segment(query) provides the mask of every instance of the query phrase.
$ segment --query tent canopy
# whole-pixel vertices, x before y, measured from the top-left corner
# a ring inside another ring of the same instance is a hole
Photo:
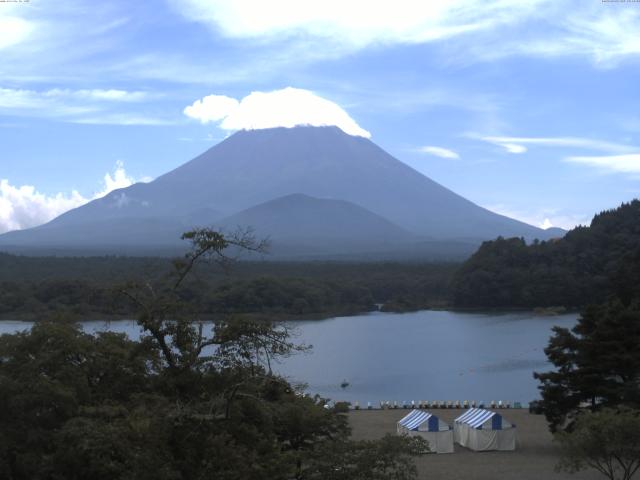
[[[509,422],[503,419],[502,415],[494,411],[477,408],[472,408],[454,420],[456,424],[464,424],[473,429],[483,429],[500,430],[513,427]]]
[[[500,450],[515,450],[516,444],[516,430],[514,425],[503,419],[502,415],[494,411],[475,408],[471,409],[454,420],[454,440],[462,446],[477,451]]]
[[[402,435],[419,436],[426,440],[429,445],[430,452],[441,453],[453,453],[454,449],[453,444],[453,431],[451,427],[430,412],[418,410],[413,410],[397,422],[397,432]]]
[[[427,411],[413,410],[397,423],[408,430],[417,431],[424,431],[437,432],[443,430],[448,430],[451,428],[445,423],[440,421],[438,417]]]

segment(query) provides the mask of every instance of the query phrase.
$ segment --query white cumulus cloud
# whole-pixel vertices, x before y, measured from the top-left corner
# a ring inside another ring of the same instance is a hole
[[[554,227],[553,223],[552,222],[549,218],[545,218],[540,226],[540,228],[546,229]]]
[[[0,179],[0,233],[34,227],[47,222],[71,209],[81,206],[92,200],[103,197],[115,189],[128,187],[136,181],[126,173],[123,163],[118,161],[113,172],[104,175],[101,189],[88,199],[75,190],[67,194],[63,193],[58,193],[54,195],[47,195],[38,191],[35,186],[29,185],[15,186],[10,184],[7,179]],[[150,180],[146,178],[142,180]]]
[[[423,146],[418,149],[419,152],[444,158],[449,159],[459,159],[460,157],[458,153],[452,150],[446,148],[434,146]]]
[[[579,225],[589,225],[591,220],[590,215],[564,211],[554,208],[544,208],[532,210],[525,210],[502,204],[495,204],[491,205],[485,205],[484,207],[496,213],[510,217],[540,228],[547,229],[553,227],[557,227],[569,230]]]
[[[317,126],[337,126],[348,134],[370,138],[371,134],[359,126],[344,109],[335,103],[316,95],[312,91],[289,87],[283,89],[267,92],[253,92],[240,100],[221,95],[209,95],[184,108],[184,114],[203,123],[219,122],[218,127],[231,131],[285,127],[289,128],[300,125]]]
[[[117,161],[113,174],[107,172],[103,178],[103,189],[94,195],[94,199],[103,197],[114,190],[127,187],[135,183],[135,180],[127,174],[122,161]]]
[[[84,204],[89,201],[75,190],[68,195],[60,193],[53,196],[48,196],[37,191],[35,187],[30,185],[12,186],[7,179],[1,179],[0,184],[0,233],[32,227],[42,224],[71,209]]]
[[[192,105],[186,107],[184,110],[185,115],[199,120],[203,123],[214,122],[219,121],[230,115],[239,108],[240,103],[238,100],[222,95],[208,95],[200,100],[196,100]]]

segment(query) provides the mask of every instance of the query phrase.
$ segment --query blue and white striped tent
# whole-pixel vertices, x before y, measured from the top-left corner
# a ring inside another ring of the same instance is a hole
[[[453,431],[450,426],[431,413],[423,410],[413,410],[397,422],[397,430],[398,434],[420,436],[428,442],[431,452],[440,453],[453,453]]]
[[[514,425],[504,419],[502,415],[495,411],[488,410],[477,408],[472,408],[454,420],[454,438],[456,442],[463,446],[476,451],[497,450],[515,450],[516,436],[516,430]]]

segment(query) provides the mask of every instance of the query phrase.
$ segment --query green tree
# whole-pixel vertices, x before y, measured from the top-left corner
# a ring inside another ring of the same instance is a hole
[[[35,325],[30,332],[0,336],[0,462],[9,479],[31,479],[46,478],[55,469],[53,461],[59,447],[64,445],[60,436],[70,422],[103,405],[121,406],[121,411],[132,397],[149,389],[157,358],[155,353],[119,334],[105,333],[94,336],[85,334],[71,324],[40,323]]]
[[[573,473],[589,468],[595,469],[611,480],[630,480],[640,467],[640,411],[623,408],[618,410],[604,409],[595,413],[584,412],[578,417],[572,432],[561,432],[555,435],[561,446],[561,459],[557,467],[558,470],[563,470]]]
[[[419,437],[403,437],[391,435],[385,435],[382,439],[375,441],[368,440],[355,442],[333,442],[325,445],[325,453],[316,452],[316,461],[310,465],[303,478],[316,480],[401,480],[416,477],[417,470],[412,457],[429,451],[427,442]]]
[[[553,431],[567,426],[580,407],[587,405],[592,411],[608,406],[626,405],[632,407],[640,407],[640,316],[640,308],[636,302],[626,306],[615,298],[603,305],[587,307],[572,330],[556,327],[545,352],[550,362],[556,367],[555,371],[533,374],[541,383],[540,387],[545,413]]]
[[[11,480],[112,479],[207,479],[238,480],[323,478],[324,473],[352,472],[335,478],[392,478],[403,480],[416,477],[411,456],[419,451],[412,439],[396,438],[366,443],[349,441],[349,428],[343,407],[326,408],[324,399],[309,396],[273,371],[271,362],[307,348],[291,342],[287,327],[232,317],[217,320],[209,333],[191,307],[192,296],[184,291],[185,280],[198,262],[208,257],[224,266],[228,265],[227,248],[262,249],[250,236],[228,237],[210,230],[199,230],[183,236],[193,242],[193,249],[175,265],[172,275],[158,281],[126,285],[121,291],[140,309],[139,323],[144,332],[139,342],[116,334],[89,335],[70,322],[39,323],[29,332],[0,336],[0,477]]]

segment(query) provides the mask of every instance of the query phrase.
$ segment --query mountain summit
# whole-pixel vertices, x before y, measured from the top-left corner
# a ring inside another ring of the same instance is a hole
[[[546,231],[487,210],[460,196],[399,161],[366,138],[346,134],[336,127],[297,127],[239,131],[194,159],[149,183],[132,185],[70,211],[42,226],[0,236],[0,246],[69,247],[139,247],[177,244],[177,232],[194,226],[227,225],[241,219],[254,223],[260,236],[261,212],[268,212],[271,224],[277,225],[278,231],[264,232],[280,237],[279,232],[297,233],[318,239],[344,229],[344,225],[353,224],[354,240],[365,244],[367,238],[374,243],[394,231],[403,244],[411,238],[438,241],[454,239],[476,243],[499,236],[547,239],[552,234]],[[290,214],[292,205],[297,203],[294,216]],[[359,228],[367,235],[354,235]],[[284,197],[286,201],[268,203]]]

